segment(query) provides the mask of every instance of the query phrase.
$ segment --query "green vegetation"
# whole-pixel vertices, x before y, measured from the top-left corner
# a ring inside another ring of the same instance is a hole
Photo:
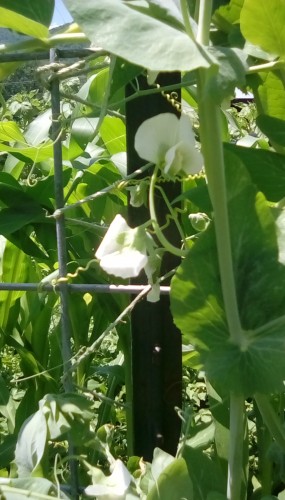
[[[284,330],[285,276],[284,237],[285,149],[284,35],[285,5],[283,0],[260,2],[253,0],[205,0],[91,1],[65,0],[77,23],[63,33],[49,34],[48,29],[54,9],[54,0],[14,0],[8,5],[0,0],[2,25],[32,37],[16,44],[0,46],[0,54],[26,53],[89,39],[96,48],[86,59],[72,64],[52,63],[39,70],[40,88],[1,96],[0,148],[1,156],[0,189],[0,367],[0,492],[4,499],[76,498],[170,500],[264,500],[285,498],[284,458],[285,448],[284,413]],[[183,407],[176,409],[183,425],[175,457],[156,447],[151,464],[133,455],[130,311],[136,306],[125,293],[105,294],[67,289],[67,285],[126,285],[143,272],[149,284],[142,293],[152,302],[158,301],[162,283],[161,260],[169,253],[179,258],[179,265],[173,270],[170,290],[171,314],[183,337]],[[137,129],[133,146],[145,166],[127,176],[126,153],[125,86],[133,85],[134,97],[159,93],[183,115],[159,114],[142,123]],[[156,82],[158,72],[181,72],[182,107],[176,89],[160,87]],[[126,222],[129,199],[134,207],[144,206],[149,217],[135,229]],[[254,93],[254,103],[230,105],[236,88]],[[181,184],[181,196],[169,200],[164,189],[166,180]],[[3,62],[0,71],[3,86],[19,64]],[[165,230],[171,221],[182,243],[178,246],[169,241]],[[157,215],[157,193],[165,203],[166,224],[162,226]],[[58,146],[62,153],[62,193],[57,176]],[[58,83],[61,102],[58,118],[53,105]],[[138,78],[147,76],[150,88],[141,91]],[[33,285],[31,290],[6,286],[19,283]],[[64,218],[65,233],[61,242],[61,222]]]

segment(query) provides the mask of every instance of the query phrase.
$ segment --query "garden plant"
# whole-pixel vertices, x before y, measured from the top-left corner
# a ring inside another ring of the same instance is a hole
[[[0,391],[0,497],[8,500],[62,498],[177,500],[285,499],[285,429],[284,425],[285,335],[285,72],[285,0],[84,0],[64,0],[75,22],[52,35],[49,31],[55,0],[0,0],[0,25],[28,36],[20,42],[0,45],[0,75],[2,83],[30,56],[50,49],[51,57],[36,69],[41,95],[34,90],[8,99],[1,95],[0,147],[1,155],[0,190],[0,332],[1,354]],[[130,314],[140,300],[155,303],[169,290],[172,320],[182,334],[183,406],[175,409],[181,421],[181,436],[174,456],[157,447],[150,462],[133,454],[133,437]],[[134,149],[141,163],[131,174],[127,172],[126,104],[139,97],[157,94],[163,97],[171,109],[142,121],[135,132]],[[82,43],[92,43],[86,57],[67,63],[54,57],[54,48]],[[128,221],[128,205],[134,211],[144,206],[145,220],[135,226]],[[143,276],[147,284],[134,299],[127,285]],[[160,85],[160,75],[174,73],[182,77],[174,85]],[[177,258],[178,266],[162,273],[164,259],[170,254]],[[170,182],[179,187],[179,195],[170,199],[165,188]],[[236,89],[252,96],[246,103],[235,100]],[[169,225],[176,230],[178,245],[168,238]],[[158,199],[164,203],[165,221],[158,216]],[[147,88],[140,89],[141,77],[147,82]],[[100,293],[107,289],[122,293]]]

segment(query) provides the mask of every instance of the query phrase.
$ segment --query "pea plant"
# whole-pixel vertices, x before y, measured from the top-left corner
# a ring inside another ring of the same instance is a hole
[[[285,190],[285,93],[284,89],[285,5],[283,0],[260,1],[252,0],[87,0],[79,6],[76,0],[65,0],[75,22],[57,34],[48,34],[54,7],[54,0],[13,0],[9,6],[0,0],[1,25],[28,35],[29,39],[0,46],[0,57],[19,51],[24,55],[80,41],[92,43],[87,58],[67,64],[53,61],[37,70],[42,85],[49,91],[54,81],[63,82],[57,89],[63,101],[56,121],[48,103],[35,117],[13,120],[1,95],[0,151],[3,158],[0,176],[0,228],[1,282],[6,283],[38,283],[31,290],[2,289],[0,301],[1,363],[1,397],[0,488],[3,498],[72,498],[226,500],[285,498],[284,454],[285,450],[284,406],[285,248],[284,196]],[[170,303],[174,323],[182,333],[184,370],[197,382],[187,387],[183,408],[177,409],[182,422],[182,433],[175,457],[156,447],[151,464],[132,454],[131,347],[128,315],[138,300],[159,301],[163,280],[161,264],[167,252],[176,256],[180,265],[171,271]],[[160,92],[177,113],[160,113],[144,121],[135,132],[134,149],[145,165],[129,175],[126,168],[125,108],[127,100]],[[64,293],[66,284],[122,285],[144,273],[148,286],[130,303],[126,295],[77,294],[69,293],[68,312],[72,333],[66,359],[59,338],[59,288]],[[58,208],[54,186],[54,144],[61,143],[64,204]],[[67,266],[63,275],[58,262],[55,223],[65,217]],[[127,203],[137,208],[144,206],[149,215],[145,222],[133,228],[127,219]],[[158,82],[159,73],[181,73],[181,84],[161,88]],[[254,96],[254,104],[230,107],[237,89]],[[170,200],[164,188],[166,182],[181,183],[181,195]],[[1,79],[5,81],[21,62],[3,62],[0,69]],[[163,200],[167,216],[163,226],[157,214],[157,195]],[[79,91],[65,93],[70,80],[84,76]],[[168,240],[166,228],[171,223],[179,236],[180,246]],[[205,408],[196,410],[194,403],[201,388]],[[138,80],[143,75],[148,81],[148,90],[140,90]],[[61,127],[57,137],[51,130],[52,121]],[[127,98],[124,91],[129,84],[134,92]],[[178,99],[177,88],[181,88],[182,100]]]

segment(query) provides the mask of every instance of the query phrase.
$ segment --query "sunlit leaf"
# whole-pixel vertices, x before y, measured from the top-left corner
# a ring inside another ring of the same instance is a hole
[[[190,500],[194,499],[193,492],[193,487],[185,460],[182,458],[176,458],[168,465],[164,469],[158,477],[153,487],[147,496],[147,500],[158,500],[162,498],[165,500],[173,500],[173,498],[186,498]]]
[[[247,148],[230,144],[224,144],[224,150],[235,154],[243,163],[246,167],[253,181],[256,185],[258,189],[264,193],[268,200],[276,202],[280,201],[284,197],[285,187],[285,156],[268,150]]]
[[[184,70],[191,70],[200,67],[209,67],[209,61],[202,48],[197,45],[186,33],[181,30],[175,29],[167,24],[147,15],[132,9],[128,3],[116,0],[104,0],[104,2],[94,2],[90,0],[85,1],[79,10],[77,0],[66,0],[66,4],[74,18],[82,28],[91,41],[104,49],[133,63],[155,71],[163,70],[167,71]]]
[[[24,34],[36,38],[47,38],[49,33],[48,28],[42,24],[39,23],[30,18],[28,18],[21,14],[6,8],[0,7],[0,26],[3,27],[8,28],[15,31],[19,31]]]
[[[285,342],[283,320],[278,318],[284,314],[284,305],[285,294],[283,284],[285,277],[285,269],[278,261],[278,251],[275,224],[265,199],[256,190],[242,164],[237,158],[227,153],[226,158],[230,224],[235,278],[238,303],[245,344],[240,347],[230,339],[223,303],[215,241],[214,228],[210,227],[201,236],[180,267],[172,281],[171,302],[175,322],[190,343],[194,344],[199,352],[210,382],[222,384],[223,388],[252,395],[255,391],[268,392],[281,387],[285,372],[285,368],[281,360]]]
[[[12,11],[44,25],[49,27],[52,19],[54,8],[55,0],[37,0],[36,2],[33,0],[25,0],[24,2],[21,0],[0,0],[0,5],[2,8],[6,8]]]
[[[285,120],[283,119],[273,117],[265,114],[262,114],[257,117],[256,122],[261,131],[272,141],[282,146],[285,146]]]
[[[259,46],[264,50],[272,53],[278,56],[284,56],[285,52],[285,35],[284,31],[285,15],[285,6],[283,0],[259,0],[258,2],[250,0],[244,0],[243,9],[242,7],[240,18],[241,31],[245,38],[254,44]]]
[[[31,475],[40,463],[43,457],[45,449],[47,436],[47,426],[44,414],[39,410],[28,419],[23,425],[20,431],[17,442],[15,453],[15,461],[17,468],[19,477],[24,476]]]
[[[114,117],[106,116],[101,126],[100,130],[100,134],[103,140],[110,155],[116,154],[117,153],[126,151],[126,131],[125,126],[121,119]]]

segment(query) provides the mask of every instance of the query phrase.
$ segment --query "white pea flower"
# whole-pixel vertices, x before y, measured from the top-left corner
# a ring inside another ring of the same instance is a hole
[[[124,218],[119,213],[112,222],[106,234],[95,255],[99,259],[101,267],[109,274],[126,279],[138,276],[140,272],[146,265],[148,261],[146,243],[147,236],[144,229],[138,227],[133,229],[129,227]]]
[[[143,122],[138,129],[135,138],[135,148],[139,156],[144,159],[155,164],[159,164],[164,174],[170,177],[174,177],[177,175],[189,175],[198,173],[202,169],[203,163],[203,155],[195,148],[195,138],[190,118],[183,114],[180,119],[175,115],[171,113],[161,113]]]
[[[98,478],[97,477],[98,483],[89,486],[85,489],[84,493],[89,496],[95,497],[101,500],[124,500],[126,492],[131,482],[132,477],[127,469],[121,460],[116,460],[114,466],[112,474],[109,476],[104,476],[103,473],[97,474]]]

